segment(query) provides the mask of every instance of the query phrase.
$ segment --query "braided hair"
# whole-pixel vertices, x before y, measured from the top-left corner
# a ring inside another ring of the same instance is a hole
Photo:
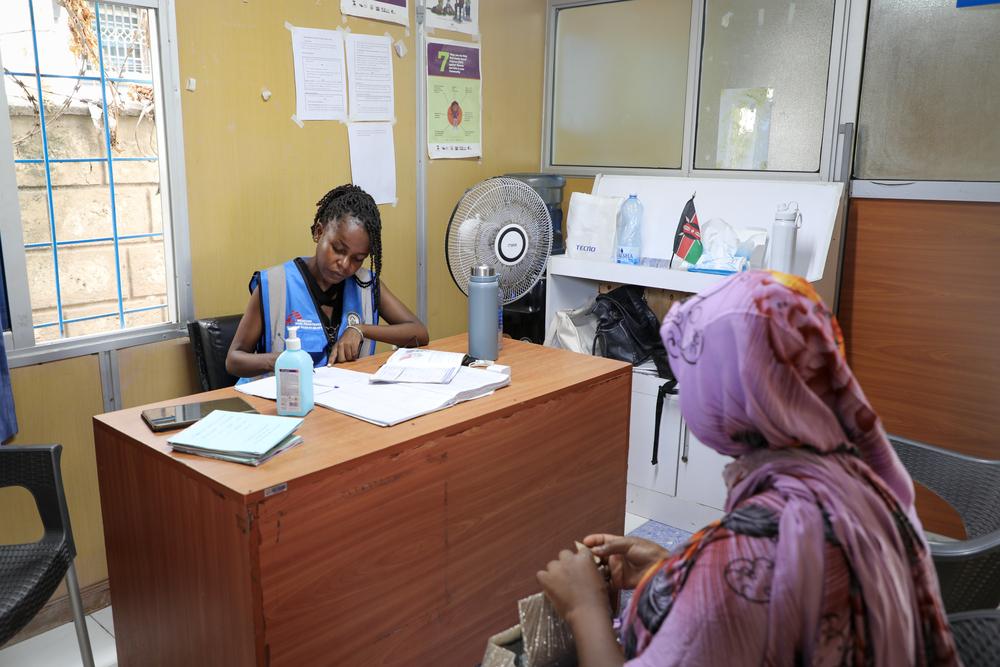
[[[329,191],[317,203],[317,210],[311,230],[314,240],[318,240],[330,222],[338,224],[351,216],[363,226],[369,237],[371,262],[371,278],[366,281],[362,280],[355,274],[354,279],[360,287],[372,287],[375,307],[379,305],[379,279],[382,262],[381,233],[381,220],[379,211],[373,198],[361,188],[351,184],[344,184]]]

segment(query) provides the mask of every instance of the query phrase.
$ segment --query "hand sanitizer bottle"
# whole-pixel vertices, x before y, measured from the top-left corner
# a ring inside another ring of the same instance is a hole
[[[275,371],[277,386],[277,414],[285,416],[304,416],[310,412],[314,406],[313,393],[313,364],[311,356],[301,349],[301,342],[297,335],[297,326],[289,326],[284,350],[278,357],[275,364]]]

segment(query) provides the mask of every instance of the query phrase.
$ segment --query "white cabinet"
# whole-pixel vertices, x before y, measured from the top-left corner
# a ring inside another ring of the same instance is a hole
[[[651,463],[655,434],[657,393],[664,380],[658,377],[635,373],[633,377],[628,460],[628,484],[641,487],[671,496],[676,495],[678,467],[678,450],[682,425],[677,395],[667,395],[663,403],[658,451],[658,462],[655,466]]]
[[[593,193],[601,195],[638,194],[644,206],[643,254],[653,257],[669,257],[675,222],[692,192],[698,192],[697,211],[702,220],[721,216],[735,226],[769,227],[778,203],[797,200],[804,215],[798,238],[794,269],[809,280],[831,305],[837,275],[844,201],[843,184],[800,181],[767,181],[615,175],[596,177]],[[721,516],[726,494],[721,472],[729,459],[704,446],[689,432],[680,415],[678,397],[665,398],[661,423],[658,465],[651,464],[657,393],[662,379],[638,374],[633,375],[627,496],[627,512],[692,531]],[[630,284],[690,293],[699,292],[724,280],[722,276],[643,266],[630,266],[553,256],[548,263],[546,301],[546,328],[552,323],[556,311],[577,308],[596,296],[601,283]]]
[[[634,373],[633,378],[629,439],[627,512],[693,532],[721,515],[726,495],[721,473],[722,469],[729,460],[700,443],[692,436],[681,418],[678,395],[666,394],[662,406],[659,435],[657,464],[651,463],[656,430],[656,413],[658,390],[666,381],[658,377]]]
[[[698,441],[685,423],[680,438],[680,456],[678,462],[678,477],[676,495],[698,504],[715,509],[723,509],[726,498],[726,489],[722,480],[723,469],[733,458],[724,456]]]

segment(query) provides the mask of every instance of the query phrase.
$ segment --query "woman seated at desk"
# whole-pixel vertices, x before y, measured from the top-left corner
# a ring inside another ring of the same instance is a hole
[[[680,410],[693,435],[717,452],[734,458],[724,472],[728,490],[725,516],[694,534],[686,544],[670,554],[656,544],[636,538],[592,534],[583,540],[612,572],[612,589],[635,588],[616,642],[606,588],[589,553],[564,551],[537,577],[576,637],[579,665],[657,666],[678,665],[955,665],[959,662],[940,598],[936,575],[914,506],[913,483],[890,446],[880,422],[846,363],[841,333],[835,319],[809,285],[798,277],[757,271],[736,276],[672,309],[660,330],[680,387]]]
[[[347,361],[374,353],[375,341],[406,347],[426,345],[429,338],[427,328],[380,280],[382,257],[380,214],[373,198],[358,187],[347,183],[332,190],[319,201],[311,230],[316,249],[313,257],[298,257],[283,264],[253,274],[249,286],[251,296],[227,355],[226,366],[229,373],[244,378],[273,372],[276,359],[284,347],[287,326],[297,326],[303,349],[311,354],[315,367]],[[370,255],[372,270],[361,267]],[[380,316],[387,324],[379,325]]]

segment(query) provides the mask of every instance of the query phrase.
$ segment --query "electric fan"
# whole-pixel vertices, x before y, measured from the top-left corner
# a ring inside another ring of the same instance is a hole
[[[497,177],[480,182],[465,192],[453,211],[446,233],[446,259],[452,278],[461,291],[468,297],[471,267],[483,265],[492,267],[499,279],[499,294],[503,305],[510,304],[525,295],[538,281],[544,273],[552,244],[552,221],[545,203],[531,187],[521,181],[509,178]]]

